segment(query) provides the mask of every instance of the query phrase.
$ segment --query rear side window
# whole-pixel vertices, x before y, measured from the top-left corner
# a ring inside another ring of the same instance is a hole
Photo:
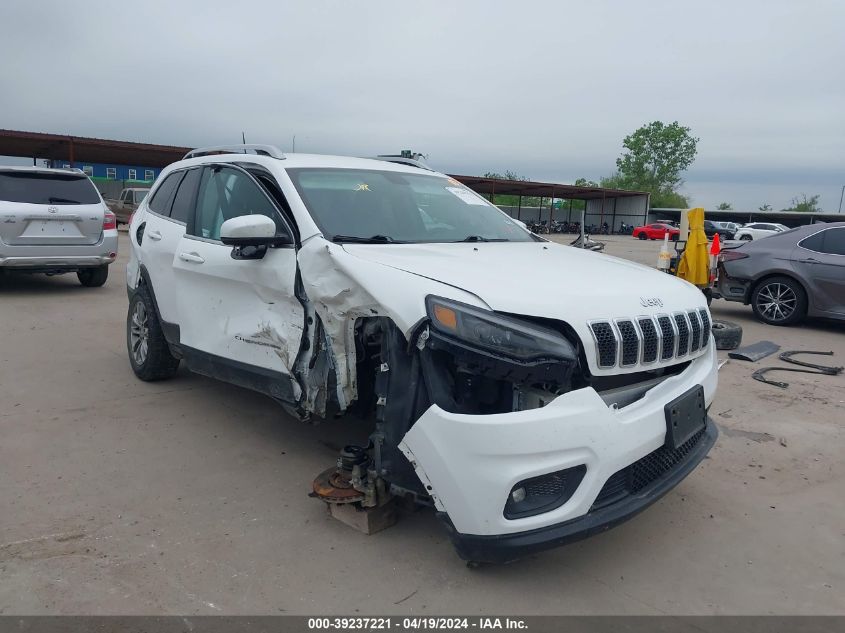
[[[152,196],[149,202],[149,208],[156,213],[163,215],[168,216],[170,212],[170,208],[175,191],[185,172],[176,172],[166,177]]]
[[[803,248],[817,252],[838,255],[845,255],[845,228],[831,228],[819,232],[801,241],[800,244]]]
[[[193,214],[195,193],[200,177],[201,169],[193,169],[186,172],[185,176],[180,185],[173,201],[172,208],[170,214],[171,219],[187,224]]]
[[[65,205],[96,204],[100,202],[99,194],[93,184],[87,177],[77,174],[66,174],[39,172],[7,172],[0,172],[0,200],[20,203]]]

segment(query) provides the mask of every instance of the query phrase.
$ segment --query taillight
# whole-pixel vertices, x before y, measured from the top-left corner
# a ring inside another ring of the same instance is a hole
[[[722,262],[737,260],[746,258],[750,257],[744,253],[731,250],[722,251],[719,256]]]
[[[104,214],[103,226],[103,230],[117,229],[117,224],[116,217],[114,213],[110,211],[105,211]]]

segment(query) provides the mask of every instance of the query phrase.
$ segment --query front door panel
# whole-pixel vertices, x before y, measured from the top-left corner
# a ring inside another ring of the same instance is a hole
[[[304,310],[294,294],[297,262],[295,248],[270,248],[261,260],[236,260],[231,257],[232,248],[217,242],[186,235],[179,243],[173,265],[178,295],[181,331],[179,340],[183,346],[245,367],[278,372],[290,381],[289,390],[298,395],[298,390],[293,379],[293,367],[303,334]]]

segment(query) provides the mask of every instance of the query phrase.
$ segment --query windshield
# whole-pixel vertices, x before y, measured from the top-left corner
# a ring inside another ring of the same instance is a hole
[[[11,202],[39,204],[72,205],[81,204],[96,204],[101,201],[95,187],[87,177],[81,175],[28,171],[6,171],[0,173],[0,200]]]
[[[534,237],[497,208],[455,180],[447,177],[386,171],[319,168],[287,169],[287,171],[310,213],[326,239],[337,241],[370,241],[375,243],[489,241],[535,241]]]

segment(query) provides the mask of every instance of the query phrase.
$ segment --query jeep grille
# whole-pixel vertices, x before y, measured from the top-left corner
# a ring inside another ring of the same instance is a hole
[[[595,320],[588,323],[596,345],[596,358],[599,369],[618,367],[627,368],[679,359],[706,349],[710,337],[711,323],[707,310],[702,308],[698,310],[611,320]]]

